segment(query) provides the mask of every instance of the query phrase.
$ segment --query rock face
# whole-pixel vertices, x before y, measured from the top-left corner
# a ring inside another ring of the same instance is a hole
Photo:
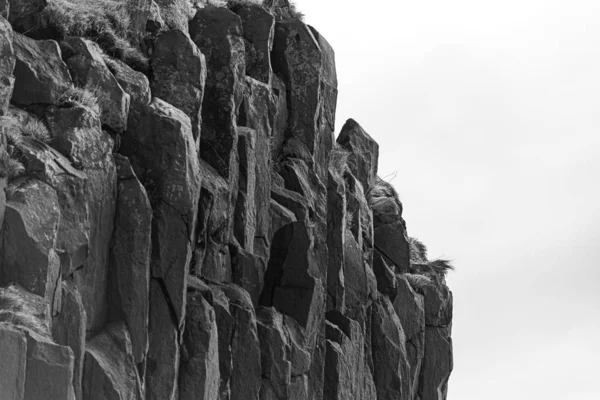
[[[378,144],[354,119],[346,122],[334,144],[337,81],[334,49],[318,31],[293,17],[289,1],[230,2],[228,7],[183,0],[127,0],[121,5],[130,17],[131,29],[124,38],[150,58],[150,69],[141,72],[101,52],[109,44],[38,29],[35,41],[21,28],[47,16],[46,1],[0,1],[0,399],[225,400],[445,400],[452,366],[452,295],[441,272],[422,272],[411,260],[411,248],[400,202],[392,186],[377,178]],[[22,162],[26,172],[16,179],[9,174],[7,156]],[[50,140],[39,140],[24,121],[39,118],[38,130],[49,130]]]

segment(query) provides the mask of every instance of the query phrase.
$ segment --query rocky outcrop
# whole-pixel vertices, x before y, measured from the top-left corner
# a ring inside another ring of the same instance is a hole
[[[1,398],[27,399],[266,400],[330,400],[362,399],[445,400],[452,366],[452,294],[445,283],[444,269],[416,269],[400,201],[393,187],[377,176],[378,144],[355,120],[348,120],[334,141],[337,81],[333,48],[317,30],[298,20],[288,0],[268,1],[262,6],[248,2],[229,2],[227,7],[176,0],[129,0],[121,5],[130,17],[131,32],[121,38],[150,58],[150,69],[131,66],[104,53],[106,37],[64,37],[50,29],[35,29],[35,40],[24,26],[35,24],[46,1],[0,1],[0,37],[0,380]],[[18,178],[7,169],[21,162],[25,171]],[[37,133],[25,121],[38,120]],[[118,31],[118,20],[103,19]]]

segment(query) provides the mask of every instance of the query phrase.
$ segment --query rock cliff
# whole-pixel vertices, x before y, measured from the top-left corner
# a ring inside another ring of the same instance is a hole
[[[446,260],[428,260],[424,246],[407,235],[402,206],[394,189],[377,176],[378,144],[352,119],[334,137],[337,90],[334,49],[316,29],[303,23],[288,1],[232,1],[219,5],[173,0],[0,0],[0,361],[1,399],[294,400],[378,399],[445,400],[452,363],[451,339],[452,295],[445,284]]]

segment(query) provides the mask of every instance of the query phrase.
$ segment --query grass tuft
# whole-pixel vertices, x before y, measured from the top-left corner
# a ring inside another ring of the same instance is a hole
[[[393,223],[401,220],[402,213],[403,209],[397,193],[391,184],[378,177],[376,181],[370,189],[368,190],[366,195],[369,205],[373,212],[374,221],[375,225],[380,225]]]
[[[41,24],[41,29],[55,31],[59,40],[69,36],[85,37],[94,41],[106,52],[110,55],[120,59],[133,68],[143,72],[147,72],[149,63],[147,57],[143,55],[140,49],[132,43],[132,25],[127,2],[119,0],[50,0],[42,13]]]
[[[409,237],[410,259],[410,263],[423,263],[427,262],[428,258],[427,253],[427,247],[418,239],[413,237]]]
[[[0,288],[0,321],[13,326],[24,328],[45,336],[49,336],[48,329],[45,325],[39,318],[35,316],[36,312],[27,302],[27,301],[17,288],[12,285],[8,287]]]
[[[293,1],[273,0],[264,0],[263,6],[271,12],[275,17],[277,21],[282,21],[295,20],[304,21],[304,14],[298,11],[294,2]]]
[[[71,86],[64,89],[64,91],[60,94],[59,99],[60,106],[67,107],[75,105],[78,105],[86,107],[90,109],[99,115],[101,111],[98,90],[91,90],[75,86]]]

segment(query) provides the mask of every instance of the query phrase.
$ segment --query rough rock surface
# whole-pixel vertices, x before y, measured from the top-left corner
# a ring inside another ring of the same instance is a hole
[[[14,33],[14,46],[16,57],[16,64],[14,72],[15,84],[11,102],[21,105],[27,105],[40,103],[45,104],[57,104],[64,89],[71,84],[71,78],[66,65],[61,58],[61,53],[58,43],[52,40],[36,41],[18,33]]]
[[[24,175],[11,179],[0,162],[0,287],[14,283],[22,303],[0,297],[0,399],[227,400],[446,400],[452,365],[452,295],[442,274],[428,273],[416,277],[399,195],[377,178],[378,143],[352,119],[344,125],[334,145],[337,80],[334,49],[317,30],[292,17],[288,0],[266,0],[264,7],[248,2],[229,2],[228,7],[185,0],[127,0],[119,3],[130,17],[131,27],[124,38],[150,58],[150,68],[143,73],[102,53],[94,38],[63,37],[55,32],[36,31],[36,37],[59,40],[35,40],[19,33],[44,15],[45,0],[0,0],[0,39],[0,114],[37,119],[51,133],[48,142],[20,136],[21,122],[0,118],[0,158],[8,154],[24,163]],[[87,88],[100,104],[99,112],[86,101],[60,98],[64,90],[74,84]],[[380,210],[372,194],[381,192],[393,207],[391,214]],[[347,162],[338,160],[340,148],[349,153]]]
[[[7,20],[0,16],[0,115],[4,114],[9,104],[12,94],[14,82],[13,72],[16,62],[15,53],[13,45],[13,32]]]

